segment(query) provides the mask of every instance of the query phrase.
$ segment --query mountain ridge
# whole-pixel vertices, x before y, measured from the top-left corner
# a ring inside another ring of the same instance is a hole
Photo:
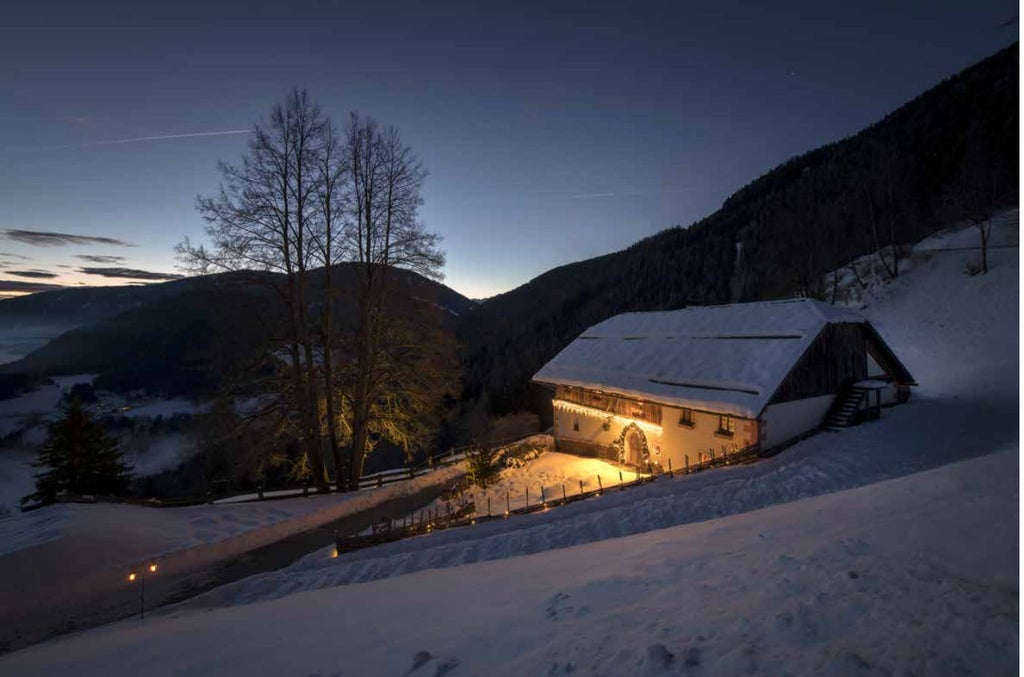
[[[996,168],[1002,183],[1013,188],[1002,202],[1015,201],[1018,170],[1018,43],[1014,44],[944,80],[857,133],[790,158],[738,189],[712,214],[688,226],[669,227],[619,251],[557,267],[512,290],[486,300],[460,328],[465,347],[466,396],[473,399],[485,394],[494,414],[527,408],[544,414],[549,395],[528,385],[532,374],[587,327],[620,312],[674,309],[687,306],[820,294],[821,276],[857,257],[892,244],[894,251],[952,223],[956,216],[947,196],[971,162],[985,162]]]

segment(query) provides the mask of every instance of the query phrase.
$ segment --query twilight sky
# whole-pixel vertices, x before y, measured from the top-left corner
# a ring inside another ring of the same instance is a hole
[[[238,3],[190,2],[39,2],[0,10],[0,295],[41,285],[125,284],[175,272],[172,249],[184,236],[201,237],[203,223],[193,207],[196,195],[217,190],[217,159],[236,161],[244,150],[247,129],[293,86],[306,87],[339,122],[353,108],[398,127],[429,168],[422,217],[445,237],[447,285],[476,299],[508,290],[557,265],[617,250],[669,226],[692,223],[715,210],[730,193],[793,155],[853,133],[939,81],[1018,39],[1017,2],[1010,0],[903,2],[767,2],[469,3],[402,3],[319,0]]]

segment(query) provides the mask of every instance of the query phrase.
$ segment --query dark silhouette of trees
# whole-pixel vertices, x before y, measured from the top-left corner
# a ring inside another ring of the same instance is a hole
[[[355,291],[358,319],[354,340],[355,356],[351,402],[352,457],[350,481],[357,483],[361,476],[366,453],[372,448],[372,431],[397,443],[404,442],[410,415],[416,410],[417,397],[411,395],[430,385],[422,380],[412,383],[399,358],[413,346],[415,333],[388,309],[390,271],[394,266],[413,270],[429,278],[439,279],[445,258],[438,246],[439,236],[426,230],[418,219],[418,209],[422,202],[421,188],[427,173],[411,149],[403,143],[395,128],[382,128],[374,119],[352,113],[346,131],[346,160],[350,190],[349,217],[344,246],[358,265],[359,279]]]
[[[71,399],[64,409],[60,418],[49,425],[48,436],[40,450],[35,467],[44,469],[36,477],[34,493],[22,499],[22,503],[36,502],[51,503],[61,494],[110,496],[119,496],[127,491],[130,480],[129,468],[125,465],[117,440],[109,435],[100,423],[94,420],[87,408],[77,399]]]
[[[305,91],[296,90],[272,110],[268,122],[257,124],[247,152],[238,165],[221,164],[222,184],[217,196],[198,198],[198,208],[206,220],[210,247],[184,242],[177,248],[180,260],[194,273],[218,270],[255,271],[254,282],[271,285],[286,309],[267,349],[282,377],[268,381],[277,395],[274,405],[260,411],[290,430],[303,451],[299,461],[321,491],[329,487],[325,449],[340,488],[358,485],[366,454],[383,438],[410,452],[425,442],[438,404],[455,374],[453,343],[444,340],[445,331],[428,297],[407,304],[410,289],[392,289],[396,268],[439,280],[444,262],[437,234],[428,231],[417,217],[426,170],[394,128],[383,127],[371,118],[352,113],[343,137]]]
[[[550,417],[550,394],[530,384],[530,377],[584,329],[615,314],[632,311],[671,310],[689,305],[739,302],[806,294],[831,299],[825,278],[832,270],[847,268],[858,258],[873,253],[891,278],[899,274],[904,247],[973,213],[980,224],[990,223],[987,216],[1016,203],[1016,195],[993,187],[1018,185],[1018,48],[1015,44],[943,82],[856,135],[789,160],[732,194],[719,210],[691,226],[669,228],[622,251],[552,269],[519,288],[487,300],[463,323],[465,399],[473,400],[486,393],[492,415],[528,408]],[[959,184],[978,188],[958,191],[983,208],[965,209],[970,200],[961,200],[958,211],[948,198],[956,177],[973,167],[980,168]]]

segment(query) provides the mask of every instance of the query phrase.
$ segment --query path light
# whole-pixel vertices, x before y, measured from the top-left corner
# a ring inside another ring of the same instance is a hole
[[[133,571],[128,573],[128,582],[133,583],[138,580],[140,584],[140,619],[144,618],[145,601],[144,603],[146,571],[152,574],[157,572],[158,565],[152,561],[138,572]]]

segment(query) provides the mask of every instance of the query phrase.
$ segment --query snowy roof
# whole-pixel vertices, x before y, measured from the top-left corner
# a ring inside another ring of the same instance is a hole
[[[790,300],[688,308],[674,311],[619,314],[590,328],[573,341],[532,378],[541,383],[587,388],[674,406],[719,411],[749,418],[758,417],[780,384],[822,329],[829,323],[867,323],[858,313],[810,299]]]

